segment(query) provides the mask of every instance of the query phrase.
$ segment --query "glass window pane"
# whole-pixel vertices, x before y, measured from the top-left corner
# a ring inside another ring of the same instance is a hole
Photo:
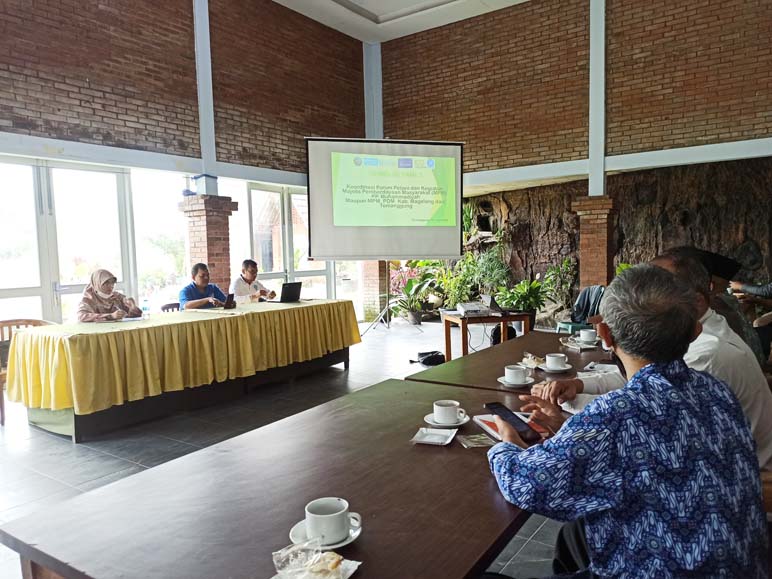
[[[294,257],[294,270],[322,270],[326,269],[326,262],[317,260],[309,261],[308,256],[309,245],[308,232],[308,198],[306,194],[291,194],[292,216],[292,222]]]
[[[121,255],[116,174],[112,173],[65,169],[52,169],[52,183],[55,206],[60,277],[60,284],[87,284],[93,270],[104,268],[113,273],[119,281],[123,279]]]
[[[42,302],[40,296],[31,296],[27,297],[7,298],[0,299],[0,320],[15,319],[42,319]]]
[[[229,280],[240,274],[242,261],[252,257],[252,253],[249,235],[248,183],[242,180],[219,178],[218,183],[218,195],[229,197],[233,201],[238,203],[238,208],[236,212],[232,213],[229,219],[230,263],[231,270]],[[228,288],[220,288],[224,291]]]
[[[60,294],[62,318],[62,323],[72,323],[77,322],[77,309],[82,297],[82,293],[74,293],[70,294]]]
[[[364,320],[364,297],[362,279],[363,281],[362,264],[365,262],[353,261],[335,261],[336,279],[336,298],[341,299],[352,300],[358,321]]]
[[[322,276],[320,277],[304,277],[296,278],[296,281],[302,281],[301,299],[322,299],[327,298],[327,285],[326,276]]]
[[[259,270],[265,272],[281,272],[285,270],[282,249],[281,198],[281,194],[277,192],[271,192],[252,190],[252,206],[254,245],[257,255],[253,256],[258,263]]]
[[[0,278],[0,288],[33,287],[40,287],[40,275],[36,221],[35,195],[33,180],[33,168],[29,166],[6,164],[0,164],[0,181],[3,185],[3,195],[13,199],[13,203],[4,198],[0,215],[0,232],[2,232],[2,244],[0,244],[0,271],[5,272]]]
[[[181,193],[185,186],[185,175],[173,172],[132,169],[131,176],[138,282],[138,301],[148,299],[151,311],[159,312],[162,305],[178,301],[179,290],[189,283],[190,252],[188,240],[186,215],[177,208],[183,198]]]

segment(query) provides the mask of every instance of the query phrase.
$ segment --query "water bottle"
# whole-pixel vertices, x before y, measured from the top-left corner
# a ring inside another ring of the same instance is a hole
[[[150,308],[148,299],[144,299],[143,298],[141,310],[142,308],[142,318],[144,319],[148,319],[149,317]]]

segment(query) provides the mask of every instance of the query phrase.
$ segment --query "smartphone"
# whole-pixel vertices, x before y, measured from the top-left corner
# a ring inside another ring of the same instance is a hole
[[[511,410],[499,402],[490,402],[483,404],[485,408],[500,417],[506,422],[515,428],[524,442],[529,443],[535,443],[541,441],[541,435],[522,419]]]

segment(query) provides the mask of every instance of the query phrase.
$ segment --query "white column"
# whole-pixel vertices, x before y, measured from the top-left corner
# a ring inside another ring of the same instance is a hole
[[[601,196],[605,194],[605,49],[605,0],[590,0],[590,18],[589,111],[589,196]]]
[[[367,139],[384,139],[383,121],[382,82],[381,49],[380,43],[372,44],[364,42],[363,48],[364,91],[365,111],[365,134]]]
[[[197,192],[212,195],[217,195],[217,171],[213,92],[208,0],[193,0],[194,14],[194,31],[198,100],[200,141],[202,161],[202,172],[204,177],[197,180]]]

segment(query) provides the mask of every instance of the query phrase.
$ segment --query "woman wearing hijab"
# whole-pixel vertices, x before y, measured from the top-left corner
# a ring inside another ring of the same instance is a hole
[[[119,320],[125,317],[142,317],[142,312],[132,298],[128,298],[119,292],[115,291],[116,277],[107,270],[99,269],[92,273],[90,283],[85,289],[77,311],[78,321],[83,322],[89,322],[115,320]]]

